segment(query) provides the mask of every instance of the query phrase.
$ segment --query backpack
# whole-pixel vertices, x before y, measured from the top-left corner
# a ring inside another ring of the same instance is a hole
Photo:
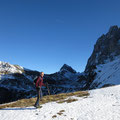
[[[36,84],[38,77],[37,75],[36,77],[35,77],[33,82],[35,83],[33,84]]]

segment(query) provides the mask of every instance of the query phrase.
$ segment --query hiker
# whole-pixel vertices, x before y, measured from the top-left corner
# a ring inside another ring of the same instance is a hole
[[[37,95],[37,99],[35,104],[34,107],[39,107],[39,100],[41,100],[43,96],[42,92],[42,88],[41,90],[42,86],[46,86],[43,82],[43,80],[44,72],[40,72],[40,75],[38,76],[37,77],[34,81],[35,87],[36,87]]]

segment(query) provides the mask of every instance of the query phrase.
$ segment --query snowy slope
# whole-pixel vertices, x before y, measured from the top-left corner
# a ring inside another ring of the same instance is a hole
[[[120,85],[117,86],[111,87],[110,87],[94,90],[89,91],[90,94],[91,95],[86,98],[85,97],[79,98],[74,96],[74,98],[77,98],[78,100],[78,101],[70,103],[65,103],[59,104],[55,102],[48,103],[43,105],[41,109],[35,109],[34,107],[20,108],[8,108],[0,110],[0,120],[120,120]],[[64,110],[62,115],[61,115],[56,114],[62,110]],[[53,118],[52,118],[55,114],[57,116]]]
[[[7,71],[7,75],[9,73],[23,73],[24,70],[23,67],[16,65],[8,64],[10,63],[0,61],[0,73],[5,74],[6,74]]]
[[[110,62],[106,62],[106,64],[101,64],[97,66],[96,65],[97,69],[94,71],[98,74],[97,75],[95,79],[91,85],[90,87],[93,88],[98,88],[102,87],[106,85],[116,85],[120,84],[120,56],[117,56],[114,61]]]

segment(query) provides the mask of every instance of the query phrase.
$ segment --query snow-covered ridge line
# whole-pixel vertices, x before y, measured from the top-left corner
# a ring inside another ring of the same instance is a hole
[[[22,67],[18,65],[13,65],[7,62],[4,62],[0,61],[0,73],[2,74],[15,73],[23,73],[24,70],[23,67]]]

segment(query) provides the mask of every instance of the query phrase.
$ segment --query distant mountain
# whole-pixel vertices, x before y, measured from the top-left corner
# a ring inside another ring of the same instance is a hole
[[[26,69],[18,65],[12,65],[8,63],[4,62],[0,62],[0,103],[3,103],[12,101],[23,98],[28,98],[33,96],[34,94],[35,96],[35,89],[33,83],[33,79],[39,72]]]
[[[0,103],[3,103],[13,101],[18,99],[34,97],[36,96],[36,90],[34,85],[33,84],[33,79],[37,76],[39,75],[39,71],[33,71],[22,67],[18,65],[12,65],[8,63],[4,62],[0,62]],[[81,74],[79,73],[78,73],[71,67],[65,64],[64,64],[59,71],[53,74],[45,74],[44,78],[44,82],[48,82],[49,84],[51,94],[55,94],[65,92],[75,91],[78,89],[79,89],[80,84],[76,81],[78,76]],[[44,94],[48,94],[47,91],[47,89],[43,88]]]
[[[68,64],[64,64],[61,68],[60,70],[61,74],[63,71],[64,73],[69,71],[69,72],[73,73],[77,73],[76,72],[72,67],[67,65]]]
[[[119,63],[120,57],[120,28],[117,26],[113,26],[109,29],[108,33],[104,35],[104,34],[99,38],[94,46],[94,49],[92,54],[88,60],[85,71],[84,70],[84,75],[82,77],[86,82],[85,88],[87,89],[91,89],[101,87],[113,85],[120,84],[120,78],[119,71],[120,67]],[[78,81],[82,81],[82,79],[81,79]]]
[[[17,73],[23,73],[24,71],[23,67],[22,67],[18,65],[12,65],[8,63],[4,62],[1,62],[0,60],[0,74],[4,74]]]
[[[81,74],[80,73],[75,71],[73,68],[68,65],[64,64],[61,68],[60,71],[57,72],[53,74],[45,75],[45,81],[47,81],[50,85],[52,94],[60,93],[65,92],[70,92],[78,90],[80,90],[80,88],[81,84],[78,82],[78,78]]]

